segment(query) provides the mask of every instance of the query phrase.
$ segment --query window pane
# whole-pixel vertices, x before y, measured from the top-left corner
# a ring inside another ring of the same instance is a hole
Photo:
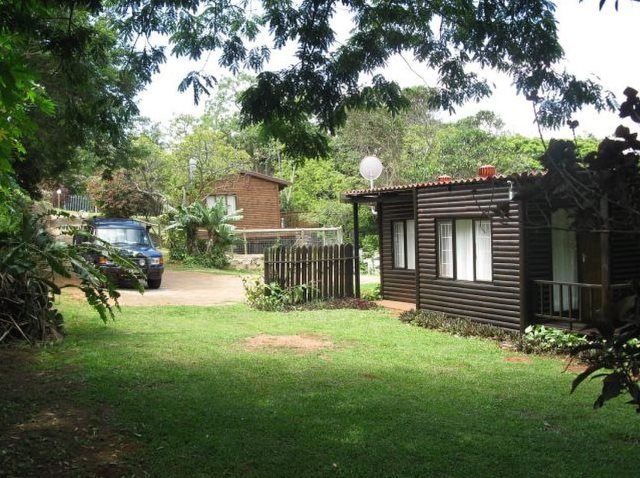
[[[440,277],[449,278],[453,278],[453,248],[452,221],[440,221],[438,224],[438,269]]]
[[[456,278],[460,280],[474,280],[473,265],[473,221],[470,219],[456,220],[456,246],[455,250],[456,256]]]
[[[231,215],[235,213],[237,209],[236,199],[236,195],[228,195],[227,197],[226,195],[227,214]]]
[[[477,220],[475,224],[476,256],[476,279],[480,281],[492,281],[492,261],[491,238],[491,225],[490,220]]]
[[[415,270],[415,220],[407,220],[406,223],[406,256],[407,262],[406,267],[411,270]]]
[[[404,222],[393,222],[393,229],[394,265],[395,268],[403,268],[405,267],[404,228]]]
[[[206,206],[210,208],[215,206],[215,205],[217,201],[217,196],[208,195],[206,198]]]

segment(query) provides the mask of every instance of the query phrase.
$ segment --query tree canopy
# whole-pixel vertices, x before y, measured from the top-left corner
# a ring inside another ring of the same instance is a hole
[[[7,130],[1,125],[0,144],[5,155],[3,159],[12,165],[19,183],[32,194],[37,194],[37,184],[44,179],[59,178],[83,165],[76,154],[78,147],[92,151],[99,165],[126,164],[127,133],[130,121],[138,111],[133,99],[150,75],[136,63],[137,54],[121,38],[108,19],[100,15],[100,5],[95,2],[50,2],[33,0],[3,2],[0,23],[0,43],[6,53],[0,56],[0,68],[3,78],[0,88],[1,107],[11,119],[17,111],[19,120],[18,126]],[[38,99],[49,102],[50,108],[35,108]],[[16,91],[23,99],[15,104]]]
[[[612,104],[599,85],[559,69],[563,51],[559,43],[552,1],[445,0],[440,2],[335,0],[313,1],[265,0],[253,3],[242,0],[183,0],[161,1],[119,0],[68,0],[52,3],[45,0],[4,1],[0,30],[2,41],[0,96],[4,113],[15,120],[1,123],[0,147],[5,157],[9,150],[21,184],[31,190],[40,178],[60,176],[65,170],[73,169],[75,147],[87,146],[99,152],[98,159],[108,165],[122,163],[127,129],[136,110],[133,97],[159,70],[167,54],[194,59],[211,58],[234,74],[246,69],[258,73],[256,82],[241,95],[242,124],[259,124],[265,134],[282,141],[285,152],[306,157],[327,153],[328,136],[345,123],[349,109],[383,107],[395,114],[408,106],[409,100],[396,83],[385,78],[381,71],[394,54],[409,55],[438,73],[429,106],[451,109],[467,101],[489,96],[492,88],[476,67],[492,68],[510,76],[519,92],[536,101],[540,123],[550,126],[563,124],[574,110],[588,103],[601,110]],[[182,90],[190,89],[196,102],[214,87],[217,79],[204,71],[191,71],[178,87]],[[269,67],[270,58],[286,49],[294,51],[291,64],[278,70]],[[56,106],[55,111],[43,103],[48,97]]]

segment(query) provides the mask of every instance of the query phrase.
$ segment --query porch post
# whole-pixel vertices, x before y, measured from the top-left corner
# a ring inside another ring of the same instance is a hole
[[[600,213],[602,221],[602,228],[600,234],[601,271],[601,283],[602,287],[601,291],[602,309],[607,315],[604,317],[608,319],[608,314],[611,302],[611,286],[610,263],[610,231],[609,208],[608,199],[605,194],[600,200]]]
[[[354,253],[354,264],[355,294],[356,298],[360,298],[360,267],[359,250],[360,246],[359,237],[359,225],[358,208],[358,204],[357,200],[354,200],[353,205],[353,217],[354,227],[353,231]]]

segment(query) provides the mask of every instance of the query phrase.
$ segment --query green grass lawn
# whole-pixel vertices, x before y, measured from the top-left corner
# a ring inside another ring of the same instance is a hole
[[[151,477],[303,477],[326,476],[390,477],[532,477],[639,476],[640,418],[621,399],[598,411],[591,409],[600,382],[588,383],[569,396],[572,373],[564,373],[562,360],[520,356],[485,340],[454,337],[403,324],[384,311],[325,310],[289,313],[255,312],[243,306],[218,308],[186,307],[128,308],[112,323],[104,325],[84,305],[68,302],[61,305],[67,317],[68,336],[63,343],[40,351],[38,369],[60,372],[72,385],[69,399],[91,410],[109,409],[112,422],[137,442],[129,458],[141,464]],[[313,350],[248,347],[247,340],[262,334],[274,336],[299,335],[331,342],[332,346]]]

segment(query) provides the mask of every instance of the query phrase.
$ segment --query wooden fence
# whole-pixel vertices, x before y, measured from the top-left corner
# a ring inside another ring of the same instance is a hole
[[[266,250],[264,258],[265,283],[277,282],[282,288],[288,288],[303,285],[309,286],[305,291],[304,301],[308,301],[316,299],[354,297],[354,250],[352,245],[335,245],[333,246],[307,246],[287,248],[283,247],[275,247]]]

